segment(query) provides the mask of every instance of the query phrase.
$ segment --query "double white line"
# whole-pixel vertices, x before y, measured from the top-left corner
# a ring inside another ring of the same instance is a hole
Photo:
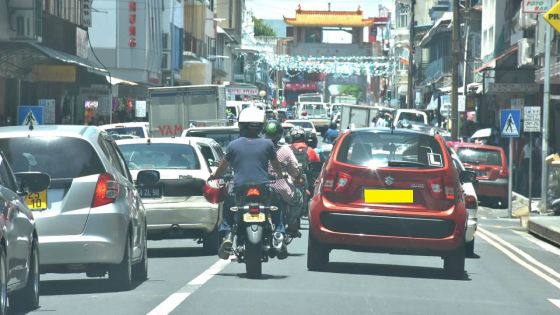
[[[477,236],[481,238],[502,252],[512,260],[557,288],[560,289],[560,273],[540,262],[525,252],[513,245],[507,242],[498,236],[484,229],[479,226],[477,230]],[[560,308],[560,300],[548,299],[551,303]],[[537,244],[539,243],[535,240],[530,239],[531,241],[548,250],[545,245]],[[554,253],[558,255],[558,252]]]

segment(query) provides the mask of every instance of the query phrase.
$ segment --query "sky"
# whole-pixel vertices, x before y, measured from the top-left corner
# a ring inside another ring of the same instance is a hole
[[[364,12],[364,17],[373,17],[377,15],[378,9],[378,5],[382,4],[391,9],[391,12],[394,5],[394,0],[319,0],[309,0],[305,1],[299,0],[245,0],[246,8],[252,11],[255,16],[261,19],[282,19],[283,16],[290,17],[294,17],[296,8],[300,3],[303,10],[327,10],[329,1],[331,4],[331,10],[356,10],[359,4]]]

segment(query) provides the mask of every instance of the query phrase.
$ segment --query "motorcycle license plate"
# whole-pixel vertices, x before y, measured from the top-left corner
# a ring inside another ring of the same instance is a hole
[[[24,198],[27,205],[30,210],[35,211],[39,211],[47,209],[47,191],[40,191],[42,192],[35,193],[31,193],[25,196]]]
[[[264,222],[266,219],[266,217],[264,213],[253,214],[249,213],[245,213],[243,216],[243,221],[246,222],[252,223],[257,222]]]

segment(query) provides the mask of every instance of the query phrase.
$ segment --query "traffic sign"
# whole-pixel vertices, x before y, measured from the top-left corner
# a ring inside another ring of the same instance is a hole
[[[547,11],[546,12],[543,17],[557,32],[560,32],[560,2],[557,2],[554,6]]]
[[[519,109],[509,109],[507,110],[501,110],[501,121],[500,128],[502,137],[519,137],[521,128],[520,121],[521,114]]]
[[[541,108],[538,106],[525,106],[524,109],[524,118],[523,131],[526,132],[540,132],[541,130]]]
[[[458,111],[461,112],[465,112],[466,104],[466,99],[465,95],[458,95]]]
[[[26,106],[18,106],[18,125],[22,125],[27,126],[31,124],[35,125],[39,125],[44,123],[43,119],[44,107],[40,106],[30,106],[24,105]]]

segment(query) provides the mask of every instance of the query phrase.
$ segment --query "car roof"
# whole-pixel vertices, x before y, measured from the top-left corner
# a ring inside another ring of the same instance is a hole
[[[294,123],[301,122],[307,122],[313,124],[313,122],[309,120],[303,119],[292,119],[284,121],[287,123],[292,123],[296,122]]]
[[[195,127],[189,128],[185,131],[196,131],[215,130],[239,130],[239,127],[237,126],[211,126],[209,127]]]
[[[104,129],[117,128],[124,127],[122,128],[129,127],[147,127],[149,123],[145,122],[127,122],[125,123],[121,123],[107,124],[99,126],[99,128]]]
[[[123,144],[134,144],[151,143],[160,144],[164,143],[171,144],[184,144],[189,145],[191,144],[191,140],[189,140],[189,137],[166,137],[158,138],[160,137],[156,138],[146,138],[130,139],[126,139],[116,140],[116,143],[120,145]]]
[[[55,136],[76,137],[90,139],[94,139],[99,133],[104,132],[96,126],[72,125],[35,125],[33,130],[29,130],[29,127],[25,126],[16,126],[0,127],[0,138],[28,137],[27,136],[33,137],[34,135],[39,136]]]
[[[432,133],[432,130],[415,129],[401,128],[394,128],[391,133],[391,127],[368,127],[366,128],[358,128],[350,130],[350,133],[382,133],[405,134],[419,134],[423,135],[434,136],[439,133]]]
[[[215,145],[219,145],[218,142],[211,138],[200,137],[196,137],[186,136],[188,137],[183,137],[183,139],[188,139],[192,141],[202,143]]]

